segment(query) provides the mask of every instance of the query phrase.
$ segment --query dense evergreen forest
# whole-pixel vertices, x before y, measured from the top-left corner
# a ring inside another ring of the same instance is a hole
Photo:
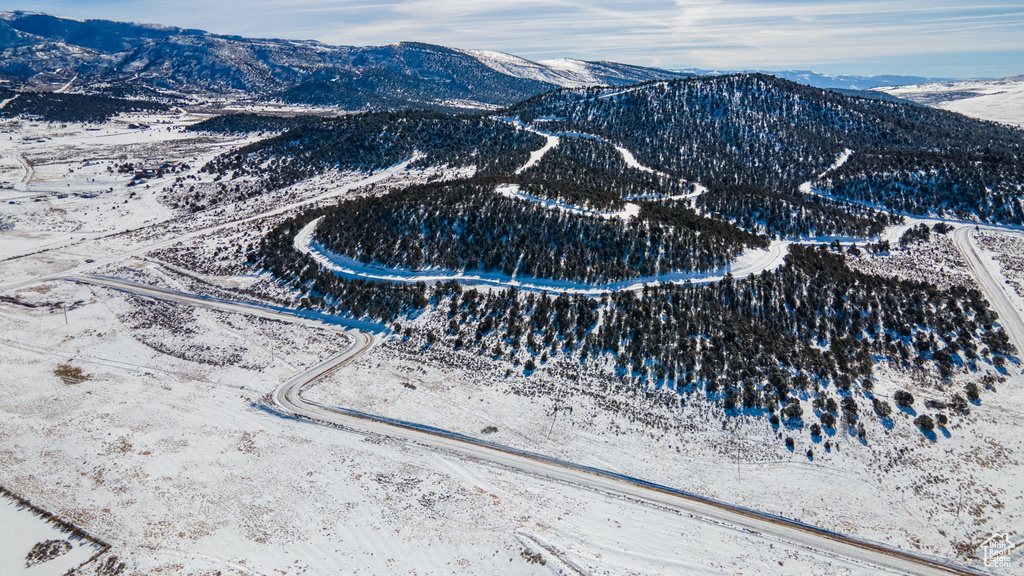
[[[313,259],[294,250],[291,242],[301,226],[327,210],[320,210],[284,221],[249,254],[249,259],[298,290],[303,306],[388,321],[414,316],[430,306],[448,311],[449,323],[446,332],[428,335],[428,343],[443,338],[493,356],[511,358],[529,370],[540,361],[559,354],[571,354],[581,362],[612,361],[623,378],[660,381],[684,393],[698,393],[731,409],[764,409],[794,420],[801,418],[790,399],[816,389],[823,403],[829,389],[863,393],[871,391],[874,364],[880,360],[909,368],[934,366],[944,376],[974,367],[981,357],[1002,363],[1001,356],[1016,353],[979,291],[955,287],[943,291],[930,284],[870,275],[850,270],[842,253],[829,248],[794,245],[782,268],[748,278],[701,285],[666,285],[596,298],[518,292],[514,289],[482,293],[451,281],[434,287],[347,280],[319,267]],[[823,426],[835,427],[837,409],[817,410]]]
[[[898,220],[887,213],[796,192],[780,192],[768,189],[737,185],[717,187],[696,199],[696,205],[706,213],[733,223],[741,228],[776,238],[794,238],[824,236],[841,236],[859,238],[867,238],[878,235],[890,224]]]
[[[482,179],[415,186],[383,196],[362,198],[341,204],[328,211],[316,230],[316,238],[330,250],[362,261],[412,269],[435,267],[457,270],[495,271],[510,275],[600,284],[674,271],[703,271],[721,268],[748,246],[767,247],[767,239],[697,215],[687,208],[673,220],[658,215],[629,222],[568,214],[493,192],[500,180]]]
[[[31,117],[54,122],[102,122],[110,117],[121,113],[165,110],[167,105],[157,102],[141,100],[131,100],[102,96],[78,94],[69,94],[50,92],[15,92],[0,88],[0,101],[11,99],[0,111],[0,118]]]
[[[249,113],[237,113],[217,116],[189,126],[186,130],[197,131],[232,133],[270,132],[284,131],[298,127],[314,125],[324,122],[325,118],[310,115],[284,116]]]
[[[904,103],[864,99],[804,86],[759,73],[653,82],[629,89],[593,88],[556,91],[533,97],[502,112],[528,122],[543,117],[546,130],[590,133],[625,146],[644,164],[712,188],[737,185],[789,192],[826,171],[846,148],[855,150],[854,158],[865,158],[860,168],[871,177],[896,170],[937,169],[939,184],[920,182],[900,192],[910,200],[893,200],[892,206],[914,206],[921,210],[957,209],[957,193],[1007,185],[991,208],[976,200],[968,204],[980,208],[982,217],[1019,217],[1019,207],[1005,207],[1019,182],[1024,155],[1024,131],[939,110]],[[849,185],[851,197],[863,196],[867,187],[877,199],[889,194],[881,189],[892,177],[897,183],[903,177],[898,171],[895,176]],[[857,161],[842,174],[856,174]],[[867,160],[872,154],[885,156],[881,162]],[[838,186],[837,193],[843,195],[848,186]]]
[[[622,199],[641,196],[674,196],[693,192],[693,186],[678,177],[650,173],[628,166],[618,151],[610,144],[591,139],[563,137],[557,147],[551,150],[535,165],[513,177],[504,176],[511,183],[532,184],[538,195],[576,205],[583,205],[602,210],[620,209],[623,203]]]
[[[258,142],[216,158],[203,167],[203,171],[228,176],[256,176],[263,189],[277,189],[330,170],[372,170],[381,169],[410,158],[417,153],[422,155],[416,166],[449,165],[456,167],[475,165],[479,168],[510,172],[529,158],[530,152],[542,146],[545,140],[540,136],[482,116],[451,116],[433,112],[413,111],[370,113],[346,116],[297,127],[281,135]]]
[[[856,154],[838,170],[816,185],[829,194],[902,212],[919,215],[931,213],[965,219],[975,217],[982,220],[1018,224],[1024,223],[1024,155],[1018,150],[1016,154],[1006,150],[988,150],[981,152],[955,154],[927,151],[886,150],[879,153]]]

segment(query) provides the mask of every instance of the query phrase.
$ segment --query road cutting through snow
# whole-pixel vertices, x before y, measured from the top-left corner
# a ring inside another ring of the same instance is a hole
[[[422,448],[439,450],[592,490],[603,496],[613,496],[647,505],[670,509],[765,537],[793,543],[834,557],[845,558],[904,574],[921,575],[980,574],[968,568],[958,566],[937,558],[928,558],[844,535],[794,520],[719,501],[610,470],[605,470],[494,443],[436,427],[379,416],[345,408],[320,405],[301,398],[304,388],[332,371],[353,361],[379,341],[379,334],[350,329],[345,331],[352,341],[345,350],[289,379],[272,392],[272,402],[283,413],[328,425],[344,427],[360,433],[385,435]],[[149,286],[114,277],[74,275],[63,279],[102,286],[147,297],[295,322],[322,326],[332,317],[249,302],[214,298]],[[336,320],[328,326],[341,330],[345,321]]]

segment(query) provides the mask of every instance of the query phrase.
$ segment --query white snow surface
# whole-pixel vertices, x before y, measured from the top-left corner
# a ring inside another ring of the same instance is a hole
[[[1024,126],[1024,75],[994,80],[961,81],[900,86],[874,89],[894,96],[937,107],[980,119],[993,121],[1016,126]]]
[[[341,346],[316,330],[250,320],[243,315],[200,310],[189,313],[207,341],[216,346],[233,346],[262,361],[256,366],[198,364],[156,352],[116,326],[141,309],[117,292],[67,283],[41,285],[38,297],[83,301],[65,326],[62,315],[2,305],[0,356],[20,385],[0,390],[0,438],[18,438],[1,448],[19,463],[0,472],[3,482],[31,490],[37,503],[64,513],[115,544],[115,552],[138,573],[256,575],[410,574],[523,575],[567,572],[576,564],[587,574],[778,574],[783,565],[788,573],[871,574],[870,568],[732,528],[415,445],[280,417],[257,407],[261,395]],[[55,364],[70,359],[91,374],[88,381],[68,386],[50,375]],[[382,358],[386,366],[376,370],[388,390],[394,390],[393,363]],[[521,555],[524,549],[545,559],[546,565],[531,563]],[[572,424],[556,426],[558,438],[572,433]],[[615,467],[618,450],[601,449]]]
[[[90,559],[99,549],[95,544],[67,534],[55,525],[42,519],[30,510],[20,505],[14,500],[0,494],[0,574],[7,576],[60,576]],[[63,540],[71,544],[71,550],[53,559],[26,568],[26,556],[36,544],[49,540]]]

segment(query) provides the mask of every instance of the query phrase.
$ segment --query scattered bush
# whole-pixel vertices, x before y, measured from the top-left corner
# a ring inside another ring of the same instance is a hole
[[[63,555],[72,549],[72,545],[67,540],[47,540],[35,544],[26,557],[25,567],[29,568],[37,564],[43,563]]]
[[[876,397],[873,400],[873,406],[876,413],[879,417],[884,418],[888,418],[891,414],[892,409],[888,402],[887,402]]]
[[[821,420],[822,425],[828,428],[835,428],[836,420],[834,415],[830,412],[826,412],[821,415],[820,421]]]
[[[912,394],[906,391],[902,390],[897,390],[894,395],[894,401],[896,405],[904,408],[912,406],[914,402],[914,398]]]
[[[960,394],[956,394],[952,399],[951,403],[952,407],[956,412],[961,414],[965,414],[969,413],[969,409],[967,400]]]
[[[980,392],[979,388],[975,382],[971,382],[966,385],[965,390],[968,400],[972,402],[980,402]]]
[[[73,385],[90,379],[91,376],[83,372],[81,368],[72,366],[68,364],[58,364],[54,371],[54,375],[58,377],[67,385]]]
[[[803,414],[803,410],[798,399],[794,398],[789,398],[785,407],[782,411],[782,413],[785,418],[792,419],[800,418]]]
[[[930,432],[934,430],[935,426],[935,422],[930,416],[926,415],[922,415],[914,420],[914,424],[926,432]]]
[[[857,413],[858,409],[857,405],[855,401],[851,396],[847,396],[841,401],[841,406],[844,412],[850,412]]]
[[[521,553],[521,556],[526,559],[530,563],[534,563],[542,565],[546,565],[546,560],[539,552],[537,553],[533,552],[528,549],[524,548]]]

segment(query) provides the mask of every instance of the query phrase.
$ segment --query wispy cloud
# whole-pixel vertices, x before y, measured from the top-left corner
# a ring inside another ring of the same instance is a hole
[[[644,65],[738,69],[810,68],[828,72],[863,73],[902,73],[941,76],[992,76],[1024,73],[1024,0],[973,3],[945,0],[643,0],[638,2],[555,0],[495,0],[472,2],[461,0],[395,0],[387,3],[362,0],[179,0],[172,2],[152,0],[35,0],[31,8],[60,15],[153,22],[249,36],[299,38],[312,38],[335,44],[366,45],[415,40],[460,47],[501,50],[536,59],[564,56],[624,61]],[[0,0],[0,9],[17,9],[16,3]]]

